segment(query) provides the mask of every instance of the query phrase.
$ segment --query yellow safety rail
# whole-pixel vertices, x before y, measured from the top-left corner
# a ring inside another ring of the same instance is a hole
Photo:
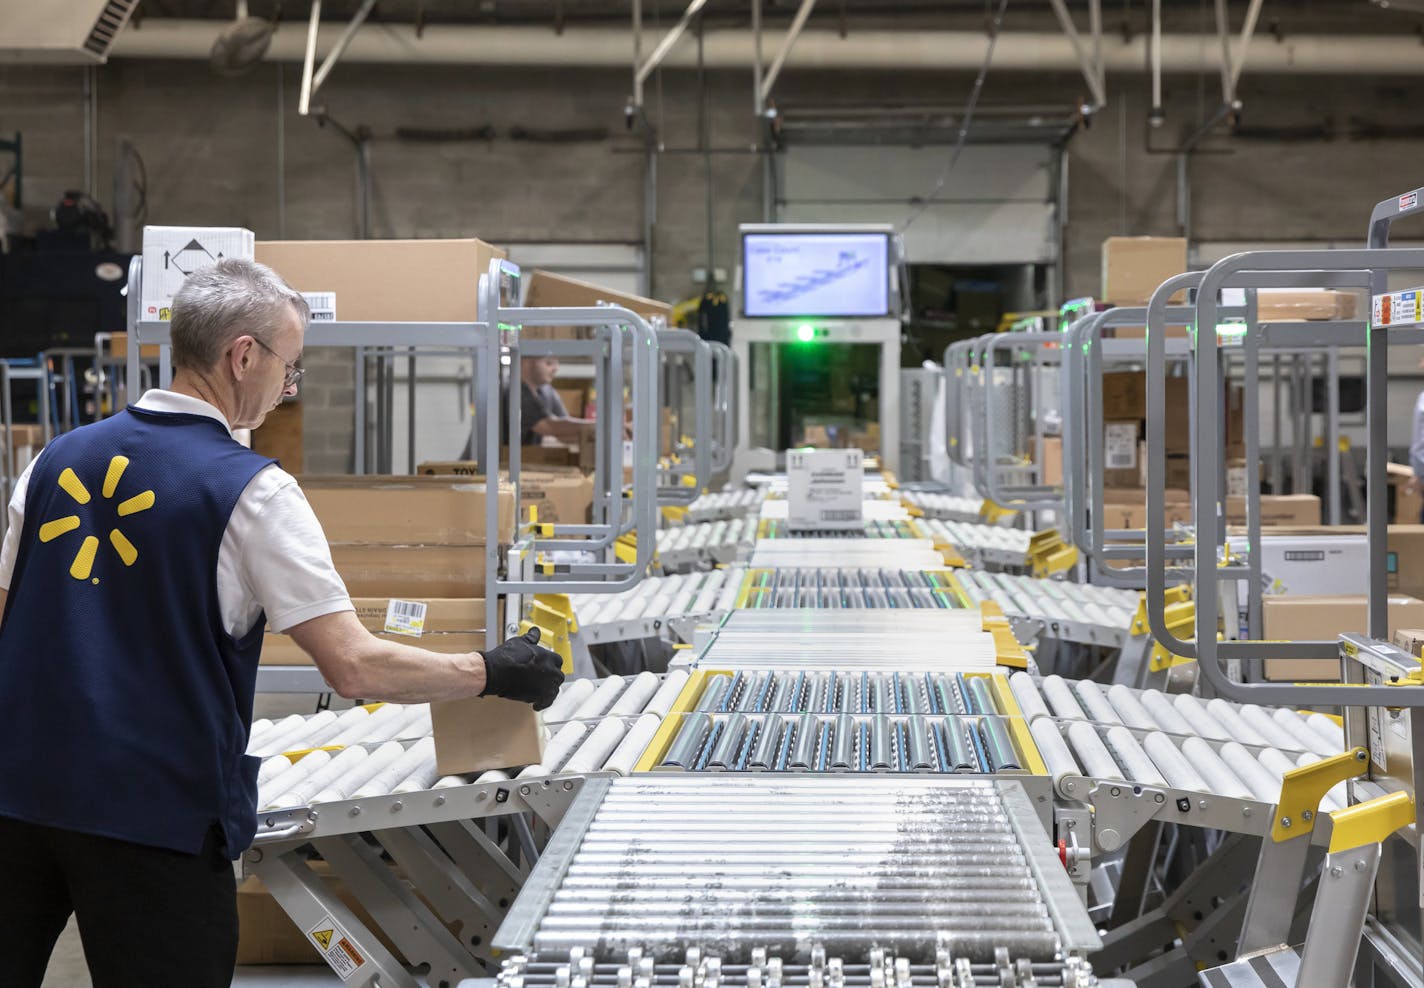
[[[1272,839],[1279,843],[1311,834],[1317,821],[1321,800],[1328,791],[1345,780],[1363,775],[1368,769],[1368,752],[1362,747],[1357,747],[1340,754],[1288,772],[1284,776],[1272,830]]]

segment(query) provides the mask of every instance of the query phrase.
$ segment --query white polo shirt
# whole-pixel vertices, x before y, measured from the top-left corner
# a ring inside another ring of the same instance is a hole
[[[256,473],[235,504],[220,547],[216,576],[219,603],[226,631],[237,638],[247,633],[264,610],[269,628],[279,633],[318,616],[355,609],[333,563],[323,529],[294,477],[273,463]],[[18,478],[9,506],[9,527],[0,550],[0,588],[9,591],[23,525],[26,491],[34,460]],[[149,411],[200,415],[214,419],[231,433],[231,427],[219,409],[201,399],[155,388],[145,393],[135,405]]]

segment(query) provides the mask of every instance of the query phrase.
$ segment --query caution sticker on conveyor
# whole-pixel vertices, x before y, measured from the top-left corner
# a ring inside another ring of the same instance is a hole
[[[387,633],[418,637],[422,636],[427,612],[427,603],[420,601],[411,601],[396,599],[390,599],[383,630]]]
[[[328,914],[307,930],[307,935],[332,969],[344,980],[348,980],[360,971],[366,962],[342,926]]]

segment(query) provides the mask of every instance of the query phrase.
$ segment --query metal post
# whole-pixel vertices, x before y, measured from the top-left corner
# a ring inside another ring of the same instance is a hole
[[[1370,580],[1368,590],[1369,636],[1377,640],[1388,640],[1387,559],[1387,512],[1388,410],[1387,406],[1388,336],[1384,327],[1376,326],[1372,319],[1367,322],[1366,371],[1367,402],[1366,407],[1367,438],[1366,453],[1366,521]],[[1371,274],[1370,298],[1388,292],[1388,271],[1376,268]]]
[[[1325,356],[1326,369],[1324,382],[1327,402],[1326,440],[1327,450],[1327,488],[1328,524],[1341,525],[1341,499],[1340,495],[1342,450],[1340,446],[1339,351],[1337,347],[1331,346]]]
[[[760,101],[764,104],[774,86],[785,63],[815,5],[816,0],[802,0],[784,39],[781,47],[761,83],[759,91]]]
[[[303,65],[303,70],[298,109],[301,116],[309,115],[317,39],[321,13],[321,0],[312,0],[310,13]]]

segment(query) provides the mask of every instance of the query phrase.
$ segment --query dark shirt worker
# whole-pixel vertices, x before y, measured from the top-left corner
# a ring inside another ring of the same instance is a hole
[[[521,359],[521,404],[520,409],[521,445],[539,445],[546,436],[568,445],[578,445],[586,435],[591,435],[595,420],[572,417],[552,383],[557,376],[560,365],[557,357],[546,356]]]
[[[257,759],[246,755],[263,628],[291,635],[340,695],[412,703],[493,694],[546,706],[562,680],[557,656],[537,645],[537,631],[483,653],[441,654],[376,638],[360,624],[315,515],[290,473],[233,439],[232,429],[255,428],[296,386],[309,312],[304,300],[267,267],[229,258],[188,278],[174,299],[171,326],[174,375],[170,389],[149,391],[118,415],[55,438],[16,482],[0,565],[0,881],[0,984],[39,988],[55,941],[74,914],[95,988],[166,985],[217,988],[231,984],[238,938],[233,861],[254,836]]]

